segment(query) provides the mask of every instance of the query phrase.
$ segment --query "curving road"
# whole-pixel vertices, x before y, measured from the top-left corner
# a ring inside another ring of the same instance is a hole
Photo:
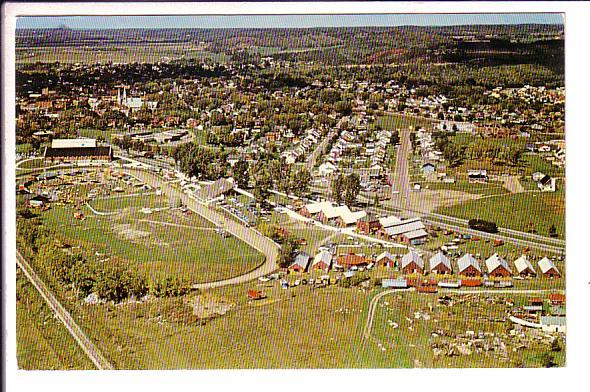
[[[128,168],[123,168],[122,170],[136,177],[145,183],[155,188],[160,188],[163,194],[170,198],[180,200],[187,208],[208,220],[246,243],[262,253],[265,257],[265,262],[259,267],[245,274],[231,278],[217,281],[198,284],[191,286],[196,289],[204,289],[236,284],[247,282],[271,273],[278,268],[277,264],[279,257],[279,245],[256,230],[236,221],[229,219],[220,213],[210,208],[194,198],[181,191],[177,184],[171,184],[162,180],[159,176],[149,171],[140,169]]]
[[[61,304],[40,278],[36,274],[33,269],[24,258],[21,253],[17,250],[16,254],[17,256],[16,260],[18,265],[25,275],[37,290],[55,314],[82,349],[89,358],[99,370],[114,370],[113,365],[109,362],[81,329],[67,310]]]
[[[414,288],[406,289],[402,289],[396,288],[398,289],[390,289],[382,292],[378,294],[371,300],[368,313],[367,320],[363,333],[364,339],[371,339],[375,340],[371,333],[372,326],[374,318],[374,314],[378,301],[384,296],[393,293],[403,291],[414,291]]]

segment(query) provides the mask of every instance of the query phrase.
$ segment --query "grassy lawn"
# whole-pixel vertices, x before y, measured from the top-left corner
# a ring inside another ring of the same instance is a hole
[[[80,246],[92,256],[96,255],[101,260],[107,258],[109,263],[124,263],[152,278],[175,275],[196,283],[232,277],[253,269],[264,261],[264,256],[234,237],[223,238],[214,231],[213,225],[195,214],[185,215],[178,211],[163,211],[147,214],[141,212],[140,207],[147,206],[154,207],[155,196],[142,196],[103,201],[94,207],[101,211],[112,211],[120,208],[121,214],[103,216],[93,215],[89,210],[85,210],[86,218],[83,222],[73,218],[73,209],[65,206],[55,206],[43,215],[46,223],[56,228],[63,240],[73,245]]]
[[[520,365],[527,367],[540,367],[539,354],[549,351],[549,346],[535,342],[523,350],[511,351],[515,341],[507,334],[507,330],[514,328],[510,322],[493,322],[488,319],[501,319],[506,317],[507,305],[499,303],[491,303],[491,295],[466,296],[462,295],[452,295],[457,300],[467,300],[464,304],[449,307],[437,306],[436,296],[405,292],[392,294],[383,297],[376,309],[374,323],[373,334],[386,350],[383,355],[391,358],[394,367],[412,367],[418,362],[425,367],[513,367]],[[448,356],[444,355],[435,357],[429,342],[441,340],[431,334],[442,330],[447,334],[464,334],[467,330],[493,333],[494,337],[487,337],[489,342],[493,342],[494,338],[499,338],[507,347],[509,361],[503,360],[489,352],[478,353],[474,350],[471,355]],[[565,363],[565,352],[556,353],[556,362],[562,367]],[[414,312],[418,311],[428,314],[430,319],[416,319]],[[512,295],[510,297],[516,299],[516,304],[525,303],[528,297]],[[397,323],[398,329],[391,326],[388,320]]]
[[[16,153],[28,153],[32,151],[33,149],[32,145],[28,143],[24,143],[22,144],[17,144],[16,147]]]
[[[137,196],[127,196],[122,194],[118,198],[116,193],[113,198],[97,198],[89,203],[94,209],[100,212],[114,212],[129,208],[141,208],[145,207],[150,208],[162,208],[169,207],[169,203],[164,197],[152,194]],[[134,192],[139,192],[151,193],[154,191],[145,191],[138,189]],[[132,194],[134,190],[130,189],[128,194]]]
[[[113,129],[103,130],[95,129],[91,129],[85,128],[87,129],[79,129],[78,133],[80,137],[86,138],[90,138],[102,140],[109,142],[113,133],[119,132]]]
[[[538,233],[542,235],[548,235],[549,227],[555,224],[559,238],[564,238],[565,232],[565,193],[562,189],[554,193],[548,192],[532,192],[516,194],[510,194],[469,201],[448,207],[439,207],[435,212],[466,219],[477,218],[494,221],[498,226],[522,231],[526,231],[529,222],[533,223]]]
[[[27,370],[66,370],[75,369],[80,370],[95,369],[95,367],[65,328],[58,320],[54,318],[53,314],[36,290],[21,272],[17,269],[16,286],[17,297],[16,304],[16,327],[17,359],[19,368]]]
[[[35,169],[53,165],[50,163],[46,164],[44,160],[45,159],[38,158],[40,159],[34,159],[25,161],[17,167],[21,169]]]
[[[523,159],[526,164],[525,175],[529,176],[536,172],[541,172],[553,177],[561,177],[565,176],[565,168],[560,168],[554,165],[550,162],[546,160],[541,156],[536,154],[527,154],[523,156]]]
[[[429,190],[452,190],[481,195],[493,195],[509,192],[503,187],[502,183],[497,182],[479,183],[471,183],[467,180],[461,179],[457,179],[456,183],[432,182],[421,182],[423,188],[427,186]]]
[[[403,114],[394,113],[393,114],[389,114],[377,118],[377,124],[386,129],[391,129],[393,130],[406,128],[410,126],[417,127],[422,127],[426,129],[433,129],[435,125],[439,123],[439,121],[432,119],[421,118]]]

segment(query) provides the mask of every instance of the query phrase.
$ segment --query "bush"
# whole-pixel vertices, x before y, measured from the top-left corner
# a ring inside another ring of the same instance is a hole
[[[479,219],[470,219],[468,223],[470,228],[476,230],[491,233],[497,233],[498,229],[496,223]]]
[[[87,296],[92,293],[94,287],[95,281],[95,275],[96,273],[94,267],[90,264],[84,261],[80,261],[74,265],[70,271],[70,279],[72,284],[74,288],[78,290],[79,296],[83,298]]]
[[[553,355],[549,353],[542,353],[539,359],[543,367],[548,368],[556,367],[558,363],[556,363]]]
[[[354,276],[347,278],[341,279],[339,283],[340,286],[346,288],[353,287],[357,286],[363,282],[369,280],[370,278],[363,274],[355,274]]]
[[[94,286],[94,290],[100,298],[116,302],[120,302],[132,296],[141,297],[147,293],[147,286],[144,278],[132,275],[129,271],[124,270],[119,267],[106,267],[101,270],[97,270]]]
[[[176,277],[166,277],[157,282],[153,283],[150,289],[151,294],[157,297],[172,297],[181,296],[187,293],[190,289],[188,283],[179,279]]]

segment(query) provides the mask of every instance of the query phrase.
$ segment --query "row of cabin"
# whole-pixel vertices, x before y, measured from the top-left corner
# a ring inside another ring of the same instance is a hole
[[[457,266],[456,270],[458,275],[470,277],[481,277],[484,273],[479,261],[472,255],[468,253],[457,260]],[[510,277],[512,274],[512,270],[508,262],[496,253],[484,261],[488,276],[493,277]],[[421,257],[414,251],[411,251],[402,257],[400,265],[401,272],[406,274],[413,273],[424,273],[425,269],[425,264]],[[450,274],[454,271],[451,262],[442,252],[437,252],[429,261],[430,266],[429,271],[435,274]],[[517,274],[521,276],[536,276],[537,273],[527,255],[523,255],[514,262]],[[538,266],[544,277],[557,277],[561,275],[554,263],[546,257],[538,261]]]
[[[370,213],[357,221],[357,230],[364,234],[375,234],[380,238],[387,240],[391,240],[412,245],[416,245],[423,244],[428,237],[425,227],[420,218],[402,220],[395,216],[391,216],[378,218]]]
[[[299,252],[288,270],[300,273],[315,270],[327,271],[333,268],[348,270],[354,267],[358,268],[365,267],[372,263],[380,266],[393,267],[396,263],[396,257],[387,251],[383,252],[374,259],[351,253],[334,257],[329,250],[320,250],[313,259],[307,252]],[[439,275],[452,274],[454,270],[459,275],[470,277],[482,277],[484,272],[480,263],[474,256],[468,253],[458,259],[454,269],[450,259],[440,251],[430,258],[428,272]],[[495,253],[484,262],[489,277],[510,277],[513,272],[508,262],[496,253]],[[414,251],[410,251],[400,259],[400,271],[405,274],[424,274],[426,270],[425,261]],[[524,255],[514,261],[517,274],[521,276],[536,276],[537,272],[528,257]],[[538,261],[538,267],[544,277],[559,277],[561,274],[553,262],[545,257]]]

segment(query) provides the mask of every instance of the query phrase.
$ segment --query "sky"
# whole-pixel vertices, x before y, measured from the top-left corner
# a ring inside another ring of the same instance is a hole
[[[280,28],[332,27],[347,26],[398,26],[402,25],[437,26],[481,24],[526,24],[530,23],[547,24],[563,24],[563,15],[554,13],[526,14],[414,14],[328,15],[249,15],[215,16],[208,15],[192,16],[77,16],[37,17],[18,17],[17,22],[17,28],[54,28],[65,26],[74,29],[107,29],[130,28],[250,28],[254,27],[265,28],[273,27]]]

